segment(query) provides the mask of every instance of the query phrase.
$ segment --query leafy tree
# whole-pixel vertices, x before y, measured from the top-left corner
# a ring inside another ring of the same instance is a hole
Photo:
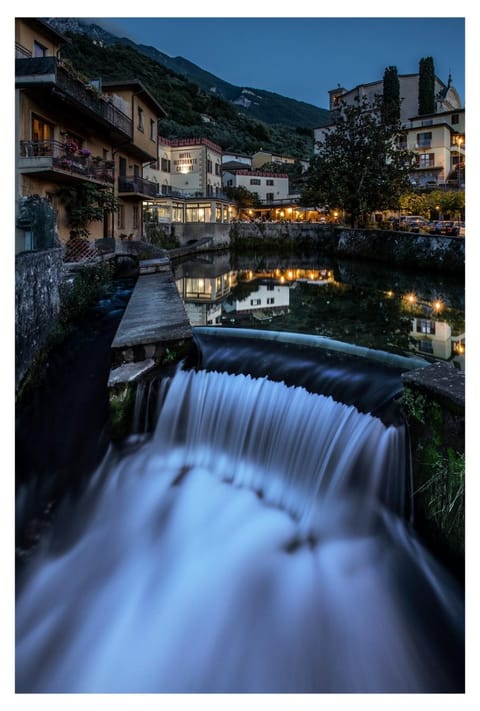
[[[430,114],[435,112],[435,74],[433,58],[431,57],[421,58],[419,65],[418,105],[418,115]]]
[[[63,186],[57,190],[56,194],[65,207],[69,224],[72,229],[71,236],[89,237],[88,223],[102,221],[105,214],[114,213],[118,206],[118,201],[113,194],[111,189],[86,181],[78,184]]]
[[[254,207],[259,207],[261,204],[257,193],[254,193],[242,186],[236,187],[228,186],[224,188],[224,193],[231,199],[235,200],[239,208]]]
[[[341,104],[336,124],[327,130],[324,140],[318,144],[318,154],[312,159],[301,201],[305,205],[333,206],[341,208],[349,214],[351,226],[357,226],[360,217],[374,210],[397,209],[400,195],[406,190],[409,184],[408,176],[412,166],[412,156],[410,152],[397,149],[395,143],[400,131],[400,122],[386,124],[382,117],[382,97],[376,97],[371,105],[364,96],[352,105]]]
[[[401,209],[411,215],[418,215],[426,218],[430,218],[430,203],[429,196],[423,193],[409,192],[404,194],[400,197],[399,204]]]
[[[385,124],[395,126],[400,119],[400,85],[397,68],[391,65],[385,69],[383,80],[383,94],[382,113]]]

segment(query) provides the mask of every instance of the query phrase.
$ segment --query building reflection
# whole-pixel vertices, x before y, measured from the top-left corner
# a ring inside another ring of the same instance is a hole
[[[422,318],[414,318],[412,321],[412,330],[410,334],[412,349],[425,356],[441,360],[448,361],[452,360],[453,365],[460,370],[465,370],[465,333],[456,336],[452,336],[451,327],[446,321]]]
[[[279,284],[277,280],[269,279],[268,280],[256,281],[254,287],[248,293],[241,298],[233,298],[225,301],[223,307],[225,314],[227,320],[241,320],[248,316],[254,320],[263,322],[270,321],[276,316],[288,313],[290,300],[290,286]]]
[[[430,280],[424,274],[421,280],[414,275],[355,264],[338,264],[326,258],[324,264],[298,256],[292,260],[270,255],[251,258],[236,256],[234,266],[229,252],[199,256],[173,266],[178,290],[183,299],[191,326],[237,326],[275,328],[276,317],[283,316],[280,329],[316,333],[327,333],[330,337],[369,347],[405,353],[409,350],[421,355],[427,360],[442,360],[461,370],[465,370],[465,333],[463,293],[457,286]]]
[[[228,255],[221,257],[216,254],[215,258],[194,260],[180,263],[173,268],[178,291],[184,302],[187,315],[192,326],[213,325],[220,325],[222,318],[222,303],[227,298],[236,282],[236,273],[230,269],[230,261]]]

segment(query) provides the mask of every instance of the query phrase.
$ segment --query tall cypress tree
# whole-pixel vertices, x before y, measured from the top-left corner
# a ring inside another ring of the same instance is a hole
[[[385,69],[383,80],[383,98],[382,113],[383,119],[386,125],[395,125],[400,119],[400,85],[397,68],[393,65]]]
[[[435,75],[433,58],[431,57],[421,58],[419,65],[418,107],[418,115],[430,114],[435,112]]]

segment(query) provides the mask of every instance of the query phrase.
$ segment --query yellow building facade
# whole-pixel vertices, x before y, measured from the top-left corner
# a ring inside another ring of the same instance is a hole
[[[142,236],[142,201],[156,193],[156,187],[143,177],[143,165],[157,158],[157,123],[164,110],[139,81],[126,81],[100,86],[90,83],[61,58],[61,48],[68,40],[40,19],[16,19],[15,49],[16,63],[16,132],[15,191],[18,211],[28,198],[38,199],[51,205],[56,215],[56,235],[61,244],[66,245],[76,231],[63,193],[67,190],[74,196],[86,184],[110,195],[118,204],[118,211],[103,214],[100,220],[90,221],[86,227],[89,240],[124,235],[134,239]],[[16,252],[39,248],[34,232],[21,220],[17,219]]]

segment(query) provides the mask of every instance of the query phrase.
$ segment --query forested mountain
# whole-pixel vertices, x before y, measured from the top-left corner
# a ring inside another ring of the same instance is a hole
[[[301,158],[309,158],[313,150],[313,128],[328,123],[329,111],[264,90],[235,87],[207,72],[181,57],[171,58],[154,48],[136,44],[125,38],[119,39],[96,25],[89,25],[73,19],[52,19],[47,20],[72,41],[62,51],[63,58],[69,59],[75,69],[90,79],[114,80],[139,78],[167,112],[167,117],[160,122],[160,133],[172,138],[195,137],[207,137],[219,144],[226,151],[252,153],[261,149],[295,156]]]

